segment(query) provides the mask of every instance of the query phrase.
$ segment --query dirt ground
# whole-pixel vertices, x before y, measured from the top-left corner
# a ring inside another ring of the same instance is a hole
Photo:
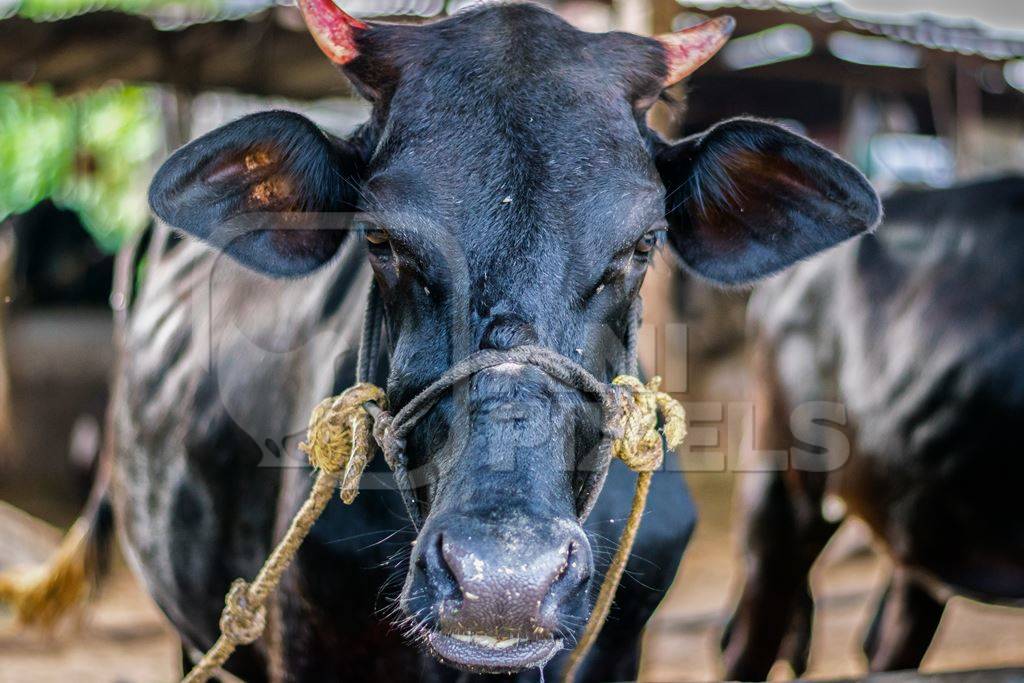
[[[84,621],[51,638],[14,633],[11,629],[0,630],[0,683],[163,683],[177,680],[180,656],[176,637],[159,612],[125,567],[119,567],[103,591],[100,599]]]

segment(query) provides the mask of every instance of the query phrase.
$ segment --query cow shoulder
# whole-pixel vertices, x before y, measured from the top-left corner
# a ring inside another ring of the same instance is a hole
[[[217,630],[217,608],[232,576],[252,576],[268,553],[275,525],[282,472],[305,462],[297,447],[313,404],[335,390],[335,372],[344,373],[354,352],[367,274],[362,267],[346,268],[356,255],[342,254],[336,265],[299,280],[275,280],[245,268],[203,244],[182,240],[144,273],[144,280],[128,320],[113,409],[116,429],[117,504],[128,543],[128,552],[162,608],[191,643],[206,648]]]

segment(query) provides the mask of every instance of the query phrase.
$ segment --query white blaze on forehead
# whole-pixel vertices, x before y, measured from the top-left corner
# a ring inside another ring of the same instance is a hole
[[[524,364],[513,362],[504,362],[489,369],[493,371],[504,374],[515,375],[520,374],[525,368]]]

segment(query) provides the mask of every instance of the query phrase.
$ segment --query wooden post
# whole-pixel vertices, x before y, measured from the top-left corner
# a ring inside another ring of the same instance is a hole
[[[962,177],[978,170],[980,163],[980,143],[979,138],[982,126],[982,103],[980,87],[973,69],[966,58],[958,57],[955,64],[956,84],[956,160],[958,176]]]
[[[673,291],[683,285],[685,276],[667,254],[662,254],[648,272],[641,294],[644,301],[644,313],[638,348],[641,365],[648,374],[664,374],[668,354],[684,355],[683,350],[666,348],[668,326],[679,321],[679,314],[672,305],[674,300]],[[672,28],[672,20],[682,10],[675,0],[618,0],[616,4],[622,29],[649,35],[670,32]],[[648,114],[648,125],[668,140],[679,136],[682,123],[664,102],[658,102]],[[684,363],[686,358],[675,358],[674,362]]]
[[[613,0],[615,28],[618,30],[645,35],[650,33],[652,29],[651,16],[651,0]]]
[[[683,125],[683,121],[679,111],[674,111],[665,102],[659,101],[652,108],[648,118],[648,124],[651,128],[667,138],[680,137]],[[671,32],[673,19],[681,12],[681,8],[675,0],[650,0],[650,29],[649,33],[653,35]],[[673,87],[678,91],[685,87],[677,85]]]
[[[950,76],[945,57],[941,56],[929,55],[925,70],[926,86],[933,117],[936,133],[947,140],[955,150],[957,144],[956,114],[954,98],[950,84]]]

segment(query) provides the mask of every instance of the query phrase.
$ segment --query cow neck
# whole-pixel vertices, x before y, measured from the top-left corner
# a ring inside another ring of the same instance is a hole
[[[612,458],[612,442],[620,433],[616,392],[611,385],[600,380],[580,364],[549,348],[536,345],[524,345],[505,350],[485,350],[476,352],[455,363],[437,379],[417,394],[393,416],[374,402],[365,403],[365,407],[374,420],[373,434],[393,475],[409,517],[417,531],[421,525],[422,518],[410,474],[405,449],[407,435],[443,395],[458,383],[483,370],[507,363],[533,365],[561,383],[599,400],[602,412],[601,435],[595,460],[586,464],[594,466],[586,472],[576,503],[577,515],[582,523],[589,515],[603,486]],[[356,383],[370,383],[375,379],[382,347],[381,343],[385,317],[379,287],[375,279],[371,279],[357,357]],[[638,375],[637,345],[638,331],[642,314],[642,302],[638,296],[630,310],[622,353],[615,374]]]

